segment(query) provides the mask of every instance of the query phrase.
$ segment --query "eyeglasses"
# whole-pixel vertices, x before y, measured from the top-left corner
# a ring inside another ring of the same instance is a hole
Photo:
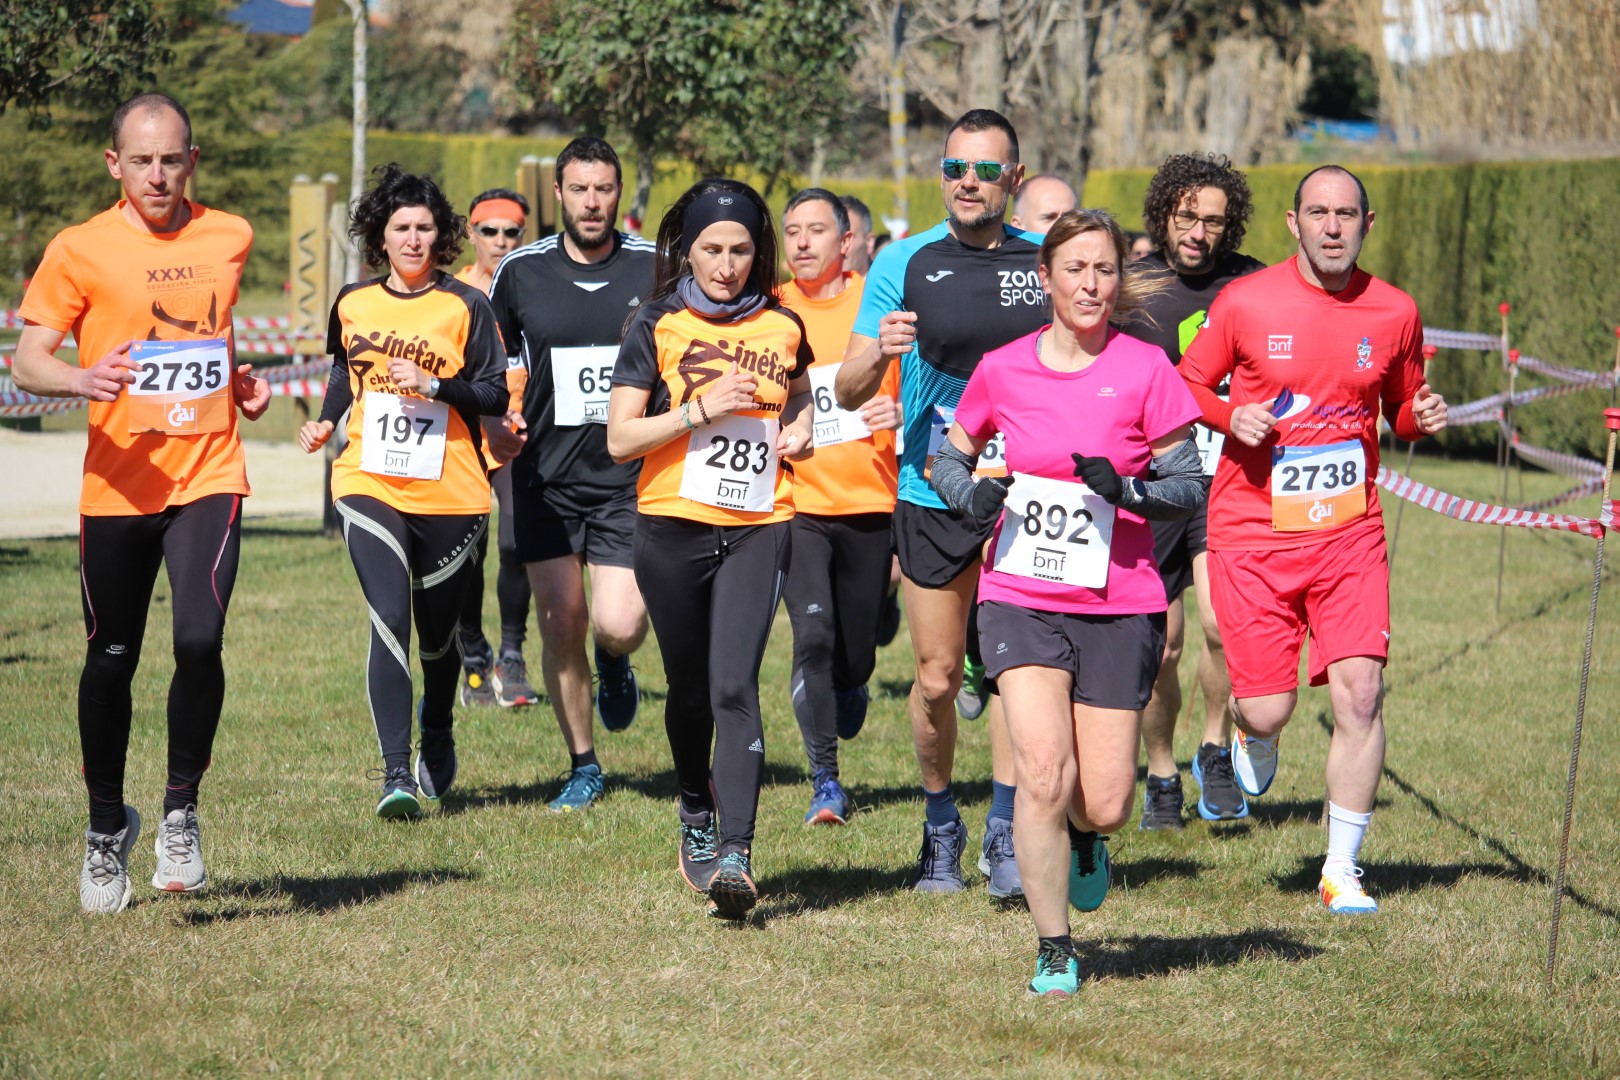
[[[949,180],[961,180],[971,166],[978,180],[989,184],[1000,180],[1004,172],[1015,167],[1016,163],[1006,163],[994,161],[970,161],[958,158],[941,158],[940,165],[943,176]]]
[[[523,233],[523,227],[512,227],[500,228],[484,225],[478,225],[475,230],[484,237],[491,239],[499,235],[503,235],[508,239],[518,239]]]
[[[1185,231],[1191,231],[1197,224],[1202,223],[1207,234],[1212,235],[1218,235],[1226,230],[1226,218],[1217,216],[1201,217],[1186,211],[1177,211],[1172,214],[1171,219],[1178,229]]]

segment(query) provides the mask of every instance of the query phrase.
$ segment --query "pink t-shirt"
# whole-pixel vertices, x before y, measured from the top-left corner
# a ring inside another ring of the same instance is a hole
[[[955,420],[976,440],[1004,432],[1008,470],[1077,483],[1071,453],[1107,456],[1121,476],[1148,477],[1152,442],[1200,418],[1201,412],[1182,379],[1161,349],[1111,328],[1103,352],[1088,368],[1075,372],[1058,372],[1044,366],[1036,353],[1036,341],[1049,327],[987,354],[972,375],[955,411]],[[1167,610],[1166,598],[1155,560],[1152,527],[1138,515],[1119,508],[1115,518],[1106,586],[1092,589],[995,571],[987,560],[981,574],[978,599],[1000,601],[1042,611],[1106,615],[1150,613]],[[1008,496],[1008,506],[1018,507],[1019,489],[1015,482]],[[1006,516],[996,527],[996,537],[1007,522]]]

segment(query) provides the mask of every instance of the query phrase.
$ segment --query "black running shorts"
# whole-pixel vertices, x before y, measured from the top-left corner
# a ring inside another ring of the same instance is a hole
[[[979,607],[980,642],[987,675],[998,678],[1007,670],[1023,666],[1042,666],[1068,671],[1072,677],[1071,700],[1091,707],[1135,711],[1146,708],[1160,665],[1165,637],[1166,613],[1118,615],[1086,615],[1038,611],[999,601],[985,601]]]

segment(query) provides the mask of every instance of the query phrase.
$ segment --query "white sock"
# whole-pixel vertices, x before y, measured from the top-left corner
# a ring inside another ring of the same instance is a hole
[[[1372,818],[1372,812],[1360,813],[1347,810],[1329,801],[1329,833],[1327,854],[1323,869],[1325,874],[1329,869],[1356,864],[1361,847]]]

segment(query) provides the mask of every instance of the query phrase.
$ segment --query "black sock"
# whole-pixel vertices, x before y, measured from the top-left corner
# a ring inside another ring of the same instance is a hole
[[[1039,946],[1044,949],[1049,946],[1057,948],[1071,956],[1075,956],[1076,952],[1070,933],[1063,935],[1039,938]]]
[[[570,752],[571,768],[575,770],[588,766],[596,766],[600,769],[596,754],[593,748],[581,753]]]

